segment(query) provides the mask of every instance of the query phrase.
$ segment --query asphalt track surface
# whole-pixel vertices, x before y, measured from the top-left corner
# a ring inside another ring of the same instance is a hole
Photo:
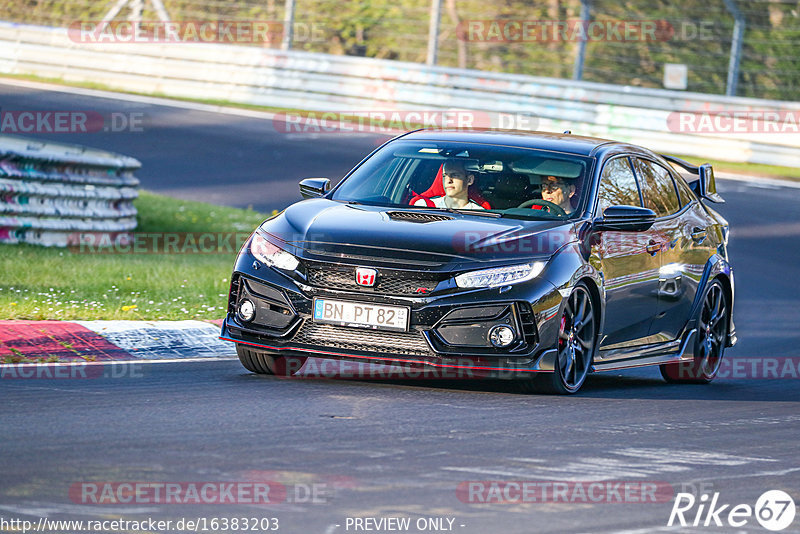
[[[464,503],[455,490],[465,481],[617,481],[664,482],[677,491],[719,495],[719,504],[753,504],[765,490],[782,489],[800,503],[800,463],[798,459],[800,380],[795,378],[719,380],[708,386],[666,385],[653,367],[590,376],[579,396],[557,397],[518,394],[504,382],[285,379],[250,375],[236,361],[136,364],[116,376],[89,380],[0,380],[0,518],[143,519],[278,517],[281,532],[303,533],[366,532],[347,527],[347,517],[411,517],[413,533],[418,518],[441,517],[454,519],[452,531],[464,533],[597,532],[667,532],[673,497],[654,503],[558,502]],[[262,120],[144,105],[154,122],[146,134],[49,136],[126,153],[142,160],[142,187],[199,198],[223,176],[236,177],[237,186],[215,201],[272,208],[297,199],[295,180],[309,174],[341,175],[377,143],[379,136],[328,135],[311,138],[276,133]],[[722,180],[719,189],[728,202],[718,209],[732,224],[731,259],[736,271],[737,295],[735,317],[740,343],[725,354],[732,361],[750,358],[798,358],[800,314],[797,278],[800,259],[800,189]],[[70,488],[83,482],[255,481],[280,481],[289,488],[290,501],[267,505],[231,504],[92,504],[70,496]],[[131,104],[0,85],[0,106],[4,109],[114,109]],[[682,532],[766,532],[752,516],[742,528],[704,526],[676,529]],[[318,502],[303,502],[305,487],[319,483]],[[246,185],[272,192],[261,203]],[[800,516],[783,532],[800,532]],[[272,172],[255,171],[273,161]],[[698,506],[685,515],[691,523]]]

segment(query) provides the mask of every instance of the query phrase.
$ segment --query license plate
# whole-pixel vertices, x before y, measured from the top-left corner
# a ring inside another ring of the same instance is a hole
[[[344,301],[316,298],[314,302],[314,322],[328,323],[337,325],[396,331],[407,331],[409,323],[409,307],[390,306]]]

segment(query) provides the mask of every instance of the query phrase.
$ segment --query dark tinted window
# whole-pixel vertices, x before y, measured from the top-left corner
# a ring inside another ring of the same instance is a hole
[[[670,215],[680,210],[680,204],[673,180],[667,169],[653,162],[636,158],[634,162],[639,179],[645,207],[653,210],[658,217]]]
[[[681,205],[684,206],[690,203],[694,199],[696,198],[688,185],[684,179],[678,176],[675,180],[681,201]]]
[[[668,165],[675,183],[681,203],[681,207],[690,203],[697,198],[689,185],[691,178],[683,171],[679,170],[679,168],[673,165]],[[696,175],[694,178],[697,179]]]
[[[629,163],[628,158],[620,157],[607,162],[602,172],[598,194],[598,205],[597,214],[601,215],[607,207],[615,205],[624,205],[641,206],[640,200],[635,177]]]

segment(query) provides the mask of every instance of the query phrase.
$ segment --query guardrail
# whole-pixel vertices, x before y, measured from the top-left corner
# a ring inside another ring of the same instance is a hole
[[[591,135],[642,144],[657,151],[729,160],[800,167],[800,134],[779,130],[781,119],[770,119],[758,126],[763,132],[748,131],[711,133],[676,132],[676,113],[772,112],[777,117],[800,117],[799,103],[691,93],[441,67],[395,61],[278,50],[227,44],[189,43],[82,43],[72,39],[65,29],[0,23],[0,73],[28,74],[71,81],[100,83],[114,89],[202,99],[217,99],[263,106],[335,112],[381,110],[473,110],[533,117],[527,124],[544,131],[570,130],[576,134]]]
[[[56,143],[47,143],[25,138],[0,135],[0,243],[27,243],[62,247],[77,241],[82,233],[91,233],[95,236],[106,234],[110,236],[135,229],[137,222],[133,200],[138,196],[137,189],[139,182],[132,174],[141,164],[133,158],[79,146]]]

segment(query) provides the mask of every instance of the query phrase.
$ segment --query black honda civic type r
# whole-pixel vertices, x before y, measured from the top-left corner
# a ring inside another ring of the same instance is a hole
[[[363,160],[332,189],[326,178],[309,178],[299,183],[303,199],[258,226],[238,255],[231,281],[228,309],[220,338],[234,342],[242,365],[253,373],[293,372],[309,356],[428,369],[468,370],[481,377],[516,378],[521,390],[575,394],[591,372],[658,364],[666,381],[708,383],[717,375],[724,350],[736,342],[733,320],[734,280],[727,253],[728,223],[706,203],[720,202],[710,164],[698,166],[630,144],[567,134],[419,130],[391,139]]]

